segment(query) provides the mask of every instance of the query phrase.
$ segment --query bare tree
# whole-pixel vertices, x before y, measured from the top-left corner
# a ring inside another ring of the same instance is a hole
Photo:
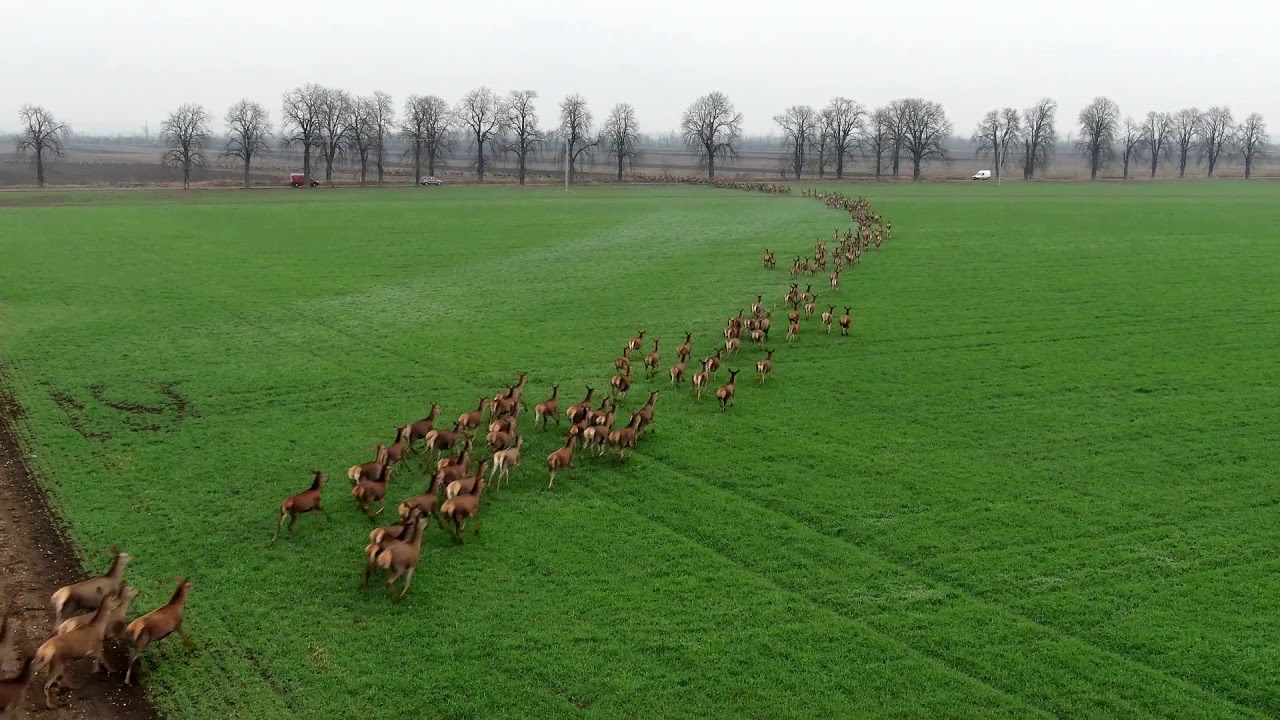
[[[1184,177],[1190,153],[1196,146],[1198,140],[1201,123],[1201,112],[1195,107],[1180,110],[1172,116],[1173,132],[1173,142],[1178,154],[1179,166],[1179,179]]]
[[[1169,154],[1170,150],[1170,137],[1173,131],[1172,117],[1167,113],[1151,111],[1144,118],[1141,131],[1141,142],[1150,159],[1150,177],[1155,178],[1160,158]]]
[[[415,185],[420,185],[422,177],[422,161],[425,155],[430,176],[435,176],[435,163],[449,148],[449,132],[453,118],[447,102],[442,98],[432,95],[425,96],[411,95],[406,100],[403,120],[400,127],[403,136],[411,144],[406,154],[412,155],[414,169]]]
[[[972,141],[977,144],[977,153],[981,156],[992,156],[992,165],[997,178],[1001,177],[1002,168],[1006,164],[1010,147],[1018,141],[1021,130],[1018,111],[1011,107],[1000,110],[993,110],[988,112],[979,123],[972,136]]]
[[[19,153],[33,152],[36,166],[38,187],[45,187],[45,161],[47,157],[60,157],[64,155],[63,141],[70,135],[70,128],[65,124],[57,121],[51,113],[41,106],[24,105],[19,112],[22,129],[17,138],[16,148]]]
[[[354,103],[350,95],[344,90],[324,87],[320,107],[319,123],[320,137],[320,147],[325,163],[325,181],[331,182],[334,162],[351,141],[351,124]]]
[[[706,167],[708,178],[714,178],[716,158],[736,158],[736,147],[741,135],[743,118],[726,95],[717,90],[695,100],[684,112],[681,125],[683,139],[687,149]]]
[[[351,103],[347,126],[350,146],[355,150],[360,166],[360,184],[365,186],[367,179],[367,171],[370,154],[374,152],[377,142],[377,129],[374,118],[376,111],[375,102],[372,97],[357,97]]]
[[[371,116],[374,129],[374,150],[378,185],[383,184],[385,167],[385,157],[387,140],[395,133],[395,123],[393,99],[389,94],[381,91],[375,91],[372,97]]]
[[[312,177],[311,150],[321,143],[321,119],[325,90],[322,86],[314,83],[308,83],[283,95],[282,120],[282,133],[285,147],[301,145],[303,153],[303,169],[305,177],[305,187],[310,187]]]
[[[865,133],[860,137],[859,141],[865,153],[869,154],[873,159],[875,180],[880,180],[883,172],[883,159],[893,144],[892,129],[894,124],[893,111],[889,106],[878,108],[872,113]]]
[[[1098,172],[1114,155],[1114,143],[1117,135],[1120,112],[1118,105],[1110,98],[1099,96],[1081,110],[1078,117],[1081,128],[1081,134],[1078,143],[1079,150],[1089,163],[1092,179],[1096,179]]]
[[[559,134],[569,155],[568,163],[569,181],[573,183],[579,159],[586,154],[587,158],[600,143],[600,137],[594,134],[593,119],[585,98],[579,94],[573,93],[560,102],[560,117]]]
[[[635,108],[628,103],[619,103],[612,108],[602,131],[602,138],[606,148],[607,156],[617,161],[617,181],[622,182],[625,163],[629,162],[633,164],[640,154],[640,133]]]
[[[846,158],[851,157],[865,126],[868,111],[863,105],[848,98],[837,97],[832,99],[823,112],[823,121],[830,139],[830,151],[836,165],[836,179],[842,179],[844,172],[844,162]]]
[[[484,183],[485,161],[485,147],[501,129],[502,121],[498,99],[491,89],[483,86],[467,93],[460,102],[456,111],[458,122],[467,130],[471,140],[475,143],[477,162],[477,176],[480,183]]]
[[[249,188],[251,184],[250,173],[252,159],[257,154],[269,148],[267,141],[271,134],[271,124],[268,112],[263,106],[247,99],[242,99],[230,107],[224,117],[228,130],[228,139],[221,157],[228,158],[239,158],[243,163],[244,187]]]
[[[185,104],[169,115],[162,125],[161,138],[170,148],[165,154],[163,160],[165,165],[183,168],[183,189],[190,187],[190,174],[192,166],[203,166],[207,162],[203,152],[207,145],[211,135],[208,123],[213,117],[201,104]]]
[[[781,127],[783,136],[782,143],[789,153],[791,169],[796,179],[800,179],[804,167],[807,148],[812,144],[817,121],[817,114],[811,105],[796,105],[788,108],[784,113],[775,116],[773,120]]]
[[[1130,117],[1126,117],[1124,121],[1122,132],[1119,139],[1123,153],[1123,180],[1129,179],[1129,168],[1131,160],[1136,160],[1141,150],[1143,142],[1143,126]]]
[[[1031,107],[1024,110],[1022,118],[1023,170],[1024,180],[1029,180],[1035,177],[1037,171],[1043,172],[1047,165],[1050,157],[1053,153],[1058,139],[1056,129],[1056,112],[1058,108],[1056,101],[1047,97],[1039,100]]]
[[[940,103],[919,98],[909,98],[901,101],[900,108],[903,137],[901,147],[911,156],[913,165],[913,180],[919,180],[921,176],[921,164],[924,159],[931,156],[945,157],[944,142],[953,130]]]
[[[503,106],[505,130],[511,134],[511,141],[507,143],[506,151],[517,155],[519,184],[524,185],[526,181],[526,165],[529,154],[540,146],[544,141],[543,133],[538,129],[538,118],[534,102],[539,94],[533,90],[512,90]]]
[[[1268,139],[1266,124],[1263,117],[1258,113],[1251,113],[1237,128],[1235,134],[1237,147],[1244,162],[1245,179],[1251,179],[1254,161],[1265,155]]]
[[[1212,178],[1219,160],[1224,149],[1230,147],[1234,125],[1232,114],[1228,108],[1220,106],[1215,106],[1206,111],[1202,116],[1199,133],[1200,139],[1200,152],[1207,162],[1207,177]]]

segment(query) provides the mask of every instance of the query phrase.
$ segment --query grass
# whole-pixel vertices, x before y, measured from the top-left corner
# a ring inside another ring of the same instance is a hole
[[[179,573],[195,578],[188,627],[200,647],[160,646],[148,659],[146,683],[173,718],[634,717],[1256,717],[1280,715],[1275,494],[1280,388],[1275,352],[1280,266],[1272,231],[1280,221],[1280,185],[1221,182],[1180,184],[855,186],[894,222],[895,236],[846,277],[837,304],[854,306],[854,338],[821,335],[815,319],[790,346],[776,333],[775,380],[755,386],[752,349],[727,365],[744,368],[736,407],[726,414],[673,390],[659,396],[657,427],[627,464],[583,458],[546,493],[543,459],[561,436],[532,430],[512,486],[486,499],[480,534],[459,547],[433,527],[413,592],[396,606],[381,587],[356,592],[368,522],[352,509],[342,468],[368,458],[370,445],[438,401],[453,418],[529,369],[528,400],[541,401],[558,381],[567,407],[591,384],[603,390],[622,342],[640,328],[663,340],[664,368],[688,329],[702,358],[727,318],[762,292],[777,307],[789,278],[782,266],[844,221],[813,200],[693,188],[393,191],[74,195],[74,205],[0,208],[0,360],[26,411],[24,443],[92,569],[105,566],[110,542],[131,550],[140,608],[163,603]],[[303,488],[313,466],[331,473],[329,517],[302,517],[296,535],[267,548],[280,498]],[[393,501],[422,490],[415,471],[392,481]],[[667,382],[664,376],[633,388],[629,410]],[[778,250],[778,271],[758,267],[764,246]]]

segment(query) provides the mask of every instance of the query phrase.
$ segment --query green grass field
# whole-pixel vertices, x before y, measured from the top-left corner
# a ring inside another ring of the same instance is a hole
[[[837,301],[817,276],[818,305],[854,306],[854,337],[823,336],[815,317],[790,346],[777,331],[774,380],[755,385],[753,349],[726,365],[743,368],[736,407],[721,415],[714,401],[663,390],[654,430],[627,465],[583,457],[546,492],[545,457],[563,435],[526,426],[525,454],[511,487],[485,496],[480,535],[459,546],[433,526],[412,593],[396,606],[380,586],[357,592],[369,522],[354,511],[343,470],[437,401],[451,419],[528,371],[531,404],[561,384],[564,409],[591,384],[603,391],[622,343],[639,328],[663,340],[663,376],[633,388],[627,410],[660,386],[686,329],[700,359],[719,341],[724,320],[762,293],[777,308],[789,279],[784,265],[848,219],[811,199],[693,188],[498,189],[45,196],[64,205],[28,206],[0,197],[0,362],[27,412],[23,442],[96,573],[114,542],[138,556],[129,573],[145,610],[167,600],[177,574],[194,577],[187,623],[198,649],[169,641],[148,657],[146,680],[159,706],[174,718],[887,717],[1233,718],[1280,715],[1276,426],[1279,422],[1280,184],[1179,184],[850,186],[894,222],[895,236],[847,276]],[[328,517],[302,517],[296,535],[267,548],[280,499],[307,486],[312,466],[329,472]],[[420,473],[402,468],[391,484],[393,502],[425,488]],[[779,253],[777,271],[759,267],[766,245]]]

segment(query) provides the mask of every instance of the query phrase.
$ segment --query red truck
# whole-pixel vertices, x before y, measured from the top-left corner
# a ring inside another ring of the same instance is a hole
[[[293,187],[302,187],[306,185],[306,177],[304,173],[290,173],[289,184]],[[316,187],[320,184],[318,180],[312,179],[310,183],[310,187]]]

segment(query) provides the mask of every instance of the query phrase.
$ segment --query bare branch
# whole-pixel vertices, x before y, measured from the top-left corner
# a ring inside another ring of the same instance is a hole
[[[272,128],[268,112],[263,106],[247,99],[242,99],[230,107],[224,117],[228,127],[228,140],[224,150],[220,156],[226,158],[238,158],[243,162],[244,172],[244,185],[247,189],[250,185],[250,168],[252,160],[255,155],[268,149],[267,139],[270,137]]]
[[[1033,106],[1024,110],[1022,115],[1023,175],[1025,180],[1033,179],[1038,171],[1043,172],[1047,166],[1050,157],[1053,153],[1058,139],[1056,129],[1056,112],[1058,108],[1056,101],[1051,98],[1042,98]]]
[[[921,164],[923,159],[933,156],[945,157],[944,142],[953,130],[940,103],[919,98],[909,98],[898,101],[898,121],[902,132],[901,147],[911,156],[913,163],[913,179],[919,180],[921,176]]]
[[[806,105],[797,105],[789,108],[783,113],[774,117],[773,121],[781,127],[783,136],[782,144],[790,156],[790,167],[796,179],[800,179],[805,162],[806,151],[812,143],[817,129],[818,116],[813,107]]]
[[[516,154],[518,164],[518,183],[524,185],[526,181],[526,171],[528,156],[544,142],[545,136],[538,128],[538,118],[534,101],[539,97],[535,90],[513,90],[509,94],[502,108],[504,117],[503,122],[504,131],[511,133],[511,140],[506,144],[504,151]]]
[[[1078,117],[1082,132],[1077,147],[1090,164],[1091,179],[1096,179],[1098,172],[1114,155],[1114,143],[1117,135],[1120,113],[1118,105],[1110,98],[1099,96],[1081,110]]]
[[[17,138],[16,147],[19,153],[33,152],[36,165],[38,187],[45,187],[44,163],[47,156],[60,157],[64,155],[63,141],[70,136],[70,129],[67,125],[56,120],[50,112],[41,106],[24,105],[19,112],[22,129]]]
[[[627,103],[619,103],[613,107],[602,131],[602,139],[605,144],[607,156],[617,160],[617,179],[620,183],[623,179],[624,163],[631,163],[633,167],[640,154],[640,131],[634,107]]]
[[[564,141],[564,148],[559,157],[564,158],[563,152],[569,152],[569,181],[573,182],[578,160],[585,155],[589,158],[594,149],[600,142],[600,137],[594,134],[593,117],[587,105],[586,99],[579,94],[573,93],[560,102],[560,119],[559,132]]]
[[[1155,179],[1160,159],[1169,155],[1172,147],[1171,142],[1173,131],[1173,120],[1171,114],[1152,111],[1147,113],[1143,121],[1141,131],[1141,141],[1150,161],[1150,177]]]
[[[501,130],[502,124],[501,108],[495,94],[487,87],[482,86],[467,93],[460,102],[455,112],[459,124],[467,130],[476,147],[477,157],[477,174],[479,182],[484,183],[485,161],[485,145]]]
[[[699,98],[686,109],[682,119],[682,134],[686,146],[707,169],[708,178],[714,178],[716,158],[737,158],[736,147],[742,132],[742,115],[736,111],[733,104],[726,95],[717,91]]]
[[[161,127],[161,139],[170,146],[163,159],[164,164],[182,168],[184,189],[190,187],[190,174],[192,166],[203,166],[207,162],[203,152],[211,136],[209,125],[212,115],[200,104],[187,104],[182,106],[168,116]]]
[[[415,184],[421,183],[421,163],[425,154],[428,165],[428,174],[434,176],[436,161],[444,156],[450,147],[449,131],[454,118],[446,101],[442,97],[431,95],[426,96],[410,95],[406,101],[403,120],[400,127],[402,136],[411,144],[406,153],[414,157]]]
[[[1233,141],[1234,124],[1232,114],[1228,108],[1220,106],[1215,106],[1206,111],[1200,118],[1200,125],[1198,133],[1200,138],[1200,156],[1207,160],[1207,177],[1213,177],[1218,162],[1224,149],[1228,148]]]
[[[1263,116],[1257,113],[1251,113],[1236,130],[1236,136],[1237,148],[1245,164],[1245,179],[1251,178],[1253,165],[1258,158],[1265,156],[1267,148],[1268,138],[1266,125]]]
[[[857,145],[866,125],[867,109],[861,104],[845,97],[835,97],[823,111],[821,122],[826,136],[830,139],[831,151],[836,163],[836,179],[843,179],[845,159],[851,156]],[[820,158],[819,168],[821,176],[825,158]],[[819,153],[823,154],[823,148],[819,147]]]
[[[325,100],[326,89],[316,83],[308,83],[285,94],[282,100],[282,137],[284,147],[300,145],[303,151],[305,186],[309,187],[312,178],[311,157],[311,149],[321,144],[321,124],[322,106]]]

